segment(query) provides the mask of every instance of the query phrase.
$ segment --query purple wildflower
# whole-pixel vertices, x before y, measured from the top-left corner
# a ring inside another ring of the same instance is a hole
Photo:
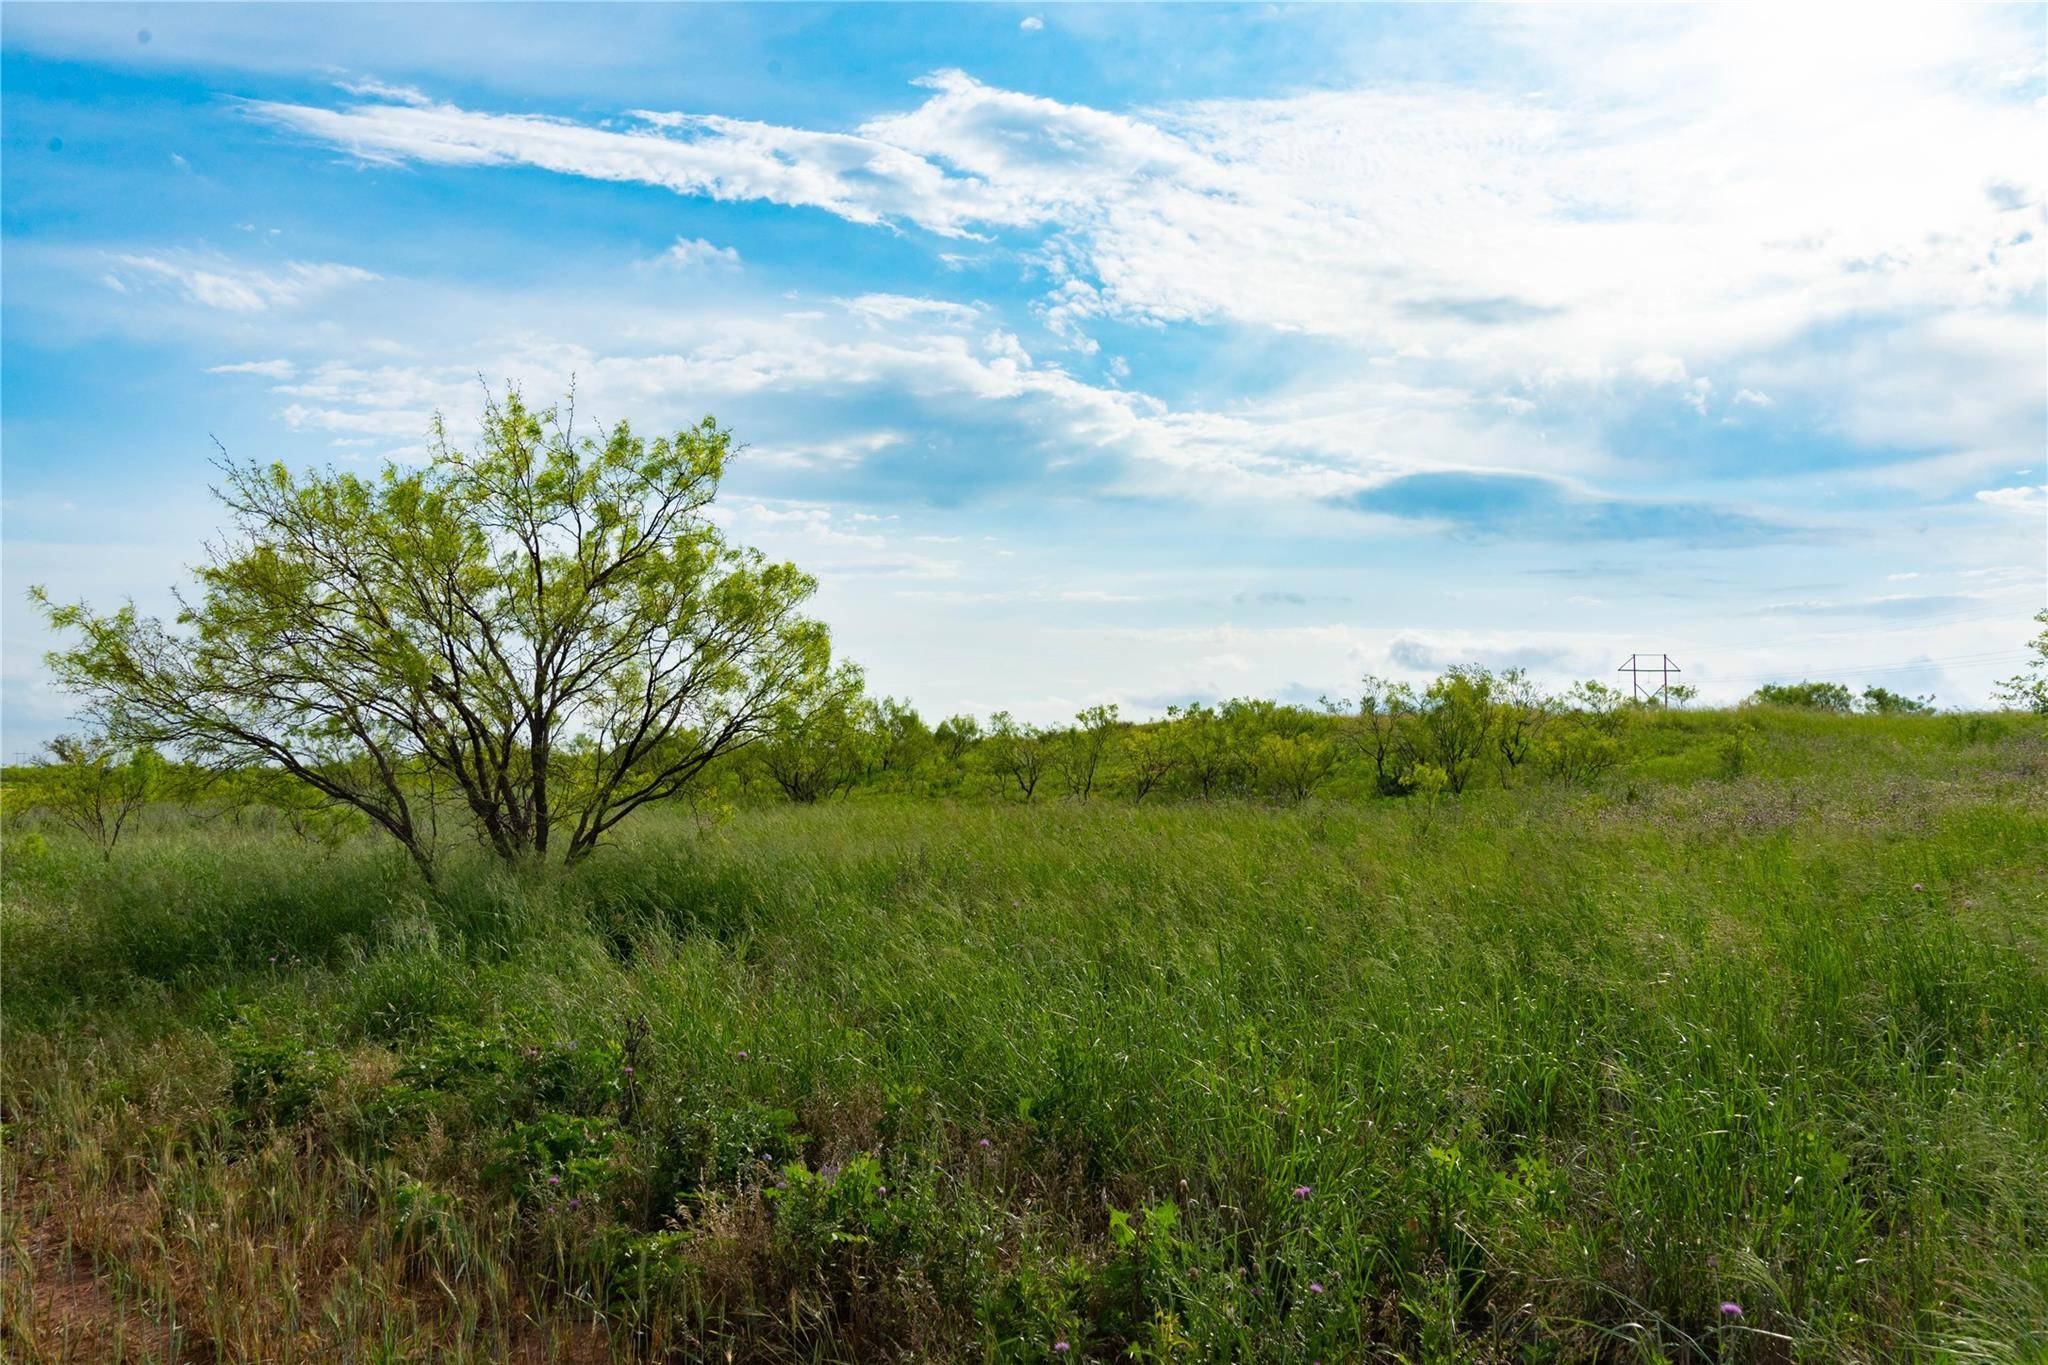
[[[1917,893],[1924,891],[1924,884],[1920,882],[1915,882],[1912,887],[1912,890]]]
[[[1063,1355],[1069,1352],[1070,1346],[1068,1342],[1064,1339],[1060,1339],[1055,1342],[1052,1348],[1055,1353]]]
[[[1732,1318],[1739,1318],[1743,1316],[1743,1310],[1740,1304],[1733,1301],[1724,1301],[1719,1306],[1720,1313],[1723,1317]]]
[[[1308,1287],[1308,1292],[1315,1295],[1322,1295],[1325,1291],[1325,1287],[1320,1281],[1315,1282],[1311,1282]]]
[[[979,1140],[979,1147],[985,1150],[992,1148],[992,1141],[985,1137]]]
[[[1312,1187],[1308,1185],[1300,1185],[1294,1188],[1293,1193],[1294,1197],[1298,1199],[1304,1199],[1308,1198],[1312,1195],[1313,1191]]]
[[[550,1175],[548,1178],[548,1184],[551,1186],[558,1186],[561,1184],[559,1175]]]
[[[740,1060],[747,1060],[750,1054],[746,1049],[737,1050],[736,1057]]]

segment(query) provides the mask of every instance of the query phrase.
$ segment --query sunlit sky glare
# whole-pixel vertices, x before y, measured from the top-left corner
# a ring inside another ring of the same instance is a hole
[[[231,455],[360,468],[421,457],[431,413],[469,425],[488,381],[547,398],[575,379],[581,417],[656,429],[714,414],[748,444],[719,501],[733,534],[813,571],[840,650],[930,715],[1004,708],[1043,721],[1107,700],[1141,716],[1189,698],[1347,696],[1365,671],[1416,679],[1461,660],[1608,680],[1632,651],[1669,652],[1709,700],[1735,700],[1766,678],[1831,678],[1979,705],[2014,670],[2048,585],[2048,363],[2043,244],[2048,134],[2042,8],[1712,8],[236,6],[8,5],[3,9],[4,743],[10,755],[61,729],[71,704],[48,686],[26,588],[162,611],[219,518],[206,493],[216,437]]]

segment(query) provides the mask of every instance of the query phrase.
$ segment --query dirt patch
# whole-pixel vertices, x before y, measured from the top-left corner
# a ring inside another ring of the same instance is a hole
[[[112,1276],[101,1274],[72,1246],[65,1230],[53,1224],[30,1226],[17,1224],[11,1231],[0,1265],[0,1353],[12,1360],[178,1362],[212,1360],[212,1352],[183,1338],[157,1311],[120,1291]]]

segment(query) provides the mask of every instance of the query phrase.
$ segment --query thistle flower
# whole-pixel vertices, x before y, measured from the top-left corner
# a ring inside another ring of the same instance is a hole
[[[1743,1309],[1739,1303],[1732,1301],[1724,1301],[1719,1306],[1719,1313],[1725,1318],[1739,1318],[1743,1316]]]
[[[1312,1187],[1308,1185],[1299,1185],[1294,1188],[1293,1193],[1294,1197],[1298,1199],[1307,1199],[1312,1195],[1313,1191]]]
[[[1069,1352],[1070,1346],[1068,1342],[1064,1339],[1056,1340],[1052,1348],[1055,1353],[1063,1355]]]

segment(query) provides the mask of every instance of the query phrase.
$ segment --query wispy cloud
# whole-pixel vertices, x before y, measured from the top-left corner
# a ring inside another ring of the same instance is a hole
[[[849,311],[884,321],[899,322],[914,318],[926,318],[944,322],[964,324],[978,322],[981,318],[980,309],[940,299],[883,293],[870,293],[842,301]]]
[[[282,359],[240,362],[210,366],[206,372],[216,374],[245,374],[280,380],[289,380],[295,376],[297,368],[293,361]]]
[[[337,109],[254,100],[247,107],[252,116],[336,145],[368,161],[457,165],[523,165],[595,179],[656,185],[682,194],[820,208],[861,224],[900,219],[945,235],[966,235],[972,225],[1004,217],[1001,204],[975,195],[973,186],[912,152],[871,137],[800,129],[715,115],[633,110],[634,128],[601,128],[543,116],[485,113],[446,104],[370,102]]]
[[[347,93],[367,99],[419,107],[429,106],[433,101],[415,86],[387,83],[371,79],[336,81],[336,87]]]
[[[376,281],[381,277],[370,271],[337,263],[291,261],[276,268],[250,266],[215,254],[184,252],[112,255],[106,283],[121,293],[147,285],[167,286],[189,302],[224,311],[250,313],[295,306],[342,287]]]

